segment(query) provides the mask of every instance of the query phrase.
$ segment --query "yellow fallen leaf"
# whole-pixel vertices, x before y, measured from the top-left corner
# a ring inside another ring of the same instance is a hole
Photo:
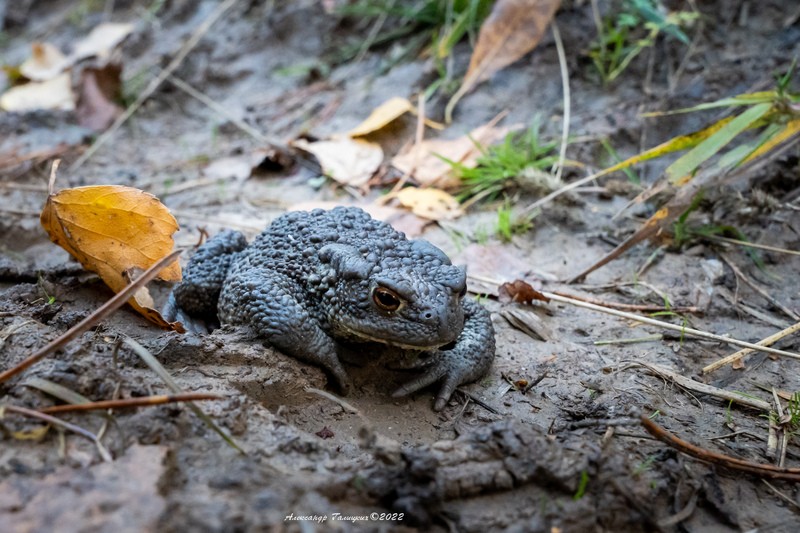
[[[37,42],[32,44],[32,55],[20,65],[19,69],[21,74],[33,81],[45,81],[54,78],[64,70],[69,67],[69,62],[66,57],[58,48],[51,44],[46,42],[42,43]]]
[[[52,241],[66,250],[88,270],[96,272],[114,292],[118,292],[128,285],[132,274],[138,270],[145,270],[172,251],[174,245],[172,234],[178,230],[178,224],[166,207],[154,195],[129,187],[110,185],[102,185],[66,189],[50,195],[41,214],[41,222]],[[139,313],[160,326],[181,330],[180,323],[169,323],[154,309],[152,299],[147,291],[143,288],[129,302]],[[159,278],[166,281],[179,281],[181,277],[180,265],[177,260],[160,272]]]
[[[463,214],[457,201],[453,196],[442,190],[431,188],[422,189],[413,187],[408,187],[399,191],[395,196],[403,206],[410,208],[413,213],[420,217],[432,220],[451,220]]]
[[[50,423],[42,426],[38,426],[29,430],[24,430],[10,432],[13,439],[20,440],[26,440],[39,441],[43,439],[49,431],[50,427]]]
[[[378,169],[383,161],[384,154],[380,145],[367,141],[345,137],[341,137],[323,141],[311,142],[301,139],[292,142],[293,146],[308,152],[315,156],[319,162],[323,172],[327,176],[344,185],[359,187],[365,185]]]
[[[21,112],[41,109],[48,110],[57,109],[70,111],[75,109],[75,98],[71,86],[70,74],[66,72],[49,80],[40,82],[32,82],[10,88],[0,98],[0,108],[9,111]]]
[[[380,130],[407,112],[417,115],[417,110],[409,100],[399,97],[393,97],[375,108],[369,116],[360,124],[345,134],[346,136],[353,137],[365,136]],[[440,130],[446,127],[442,124],[428,119],[424,119],[424,123],[429,127]]]
[[[451,122],[452,110],[462,96],[503,68],[516,61],[535,48],[543,36],[560,4],[560,0],[497,0],[489,16],[482,25],[469,67],[461,86],[446,107],[446,122]]]
[[[414,106],[407,99],[399,97],[395,97],[388,100],[374,109],[370,115],[360,124],[350,131],[345,135],[352,137],[367,135],[381,129],[404,114],[414,110]]]
[[[482,154],[476,143],[484,147],[491,145],[502,139],[510,132],[521,127],[517,125],[498,127],[488,124],[472,130],[470,134],[451,140],[435,139],[427,140],[415,145],[407,152],[396,156],[392,159],[391,164],[400,171],[411,175],[419,183],[426,186],[434,185],[444,189],[453,188],[460,185],[460,180],[454,175],[452,166],[444,158],[471,168],[477,165],[477,160]]]

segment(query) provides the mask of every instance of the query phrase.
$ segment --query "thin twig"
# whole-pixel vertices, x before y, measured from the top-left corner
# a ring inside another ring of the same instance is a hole
[[[755,463],[704,449],[690,443],[674,435],[651,420],[646,416],[641,416],[641,423],[646,431],[659,440],[686,454],[703,461],[725,467],[734,470],[745,472],[767,478],[778,479],[796,482],[800,482],[800,468],[781,468],[770,465]]]
[[[704,374],[709,373],[721,367],[739,360],[756,350],[750,349],[744,349],[738,351],[715,362],[706,366],[701,370]],[[761,348],[757,351],[764,351],[764,347],[769,346],[789,335],[793,334],[800,331],[800,322],[795,324],[768,337],[755,344]]]
[[[569,84],[569,76],[566,57],[562,40],[554,17],[550,23],[558,55],[562,86],[564,115],[563,116],[563,121],[561,145],[557,165],[556,177],[557,183],[561,181],[566,154],[569,132],[571,116],[571,96]]]
[[[713,396],[726,401],[730,401],[765,411],[770,411],[771,405],[767,402],[754,397],[730,392],[704,383],[698,382],[658,365],[648,363],[636,362],[630,361],[628,365],[639,365],[648,369],[659,376],[668,378],[680,386],[692,391]]]
[[[696,306],[673,307],[669,307],[662,305],[636,304],[630,304],[604,301],[597,299],[566,293],[559,291],[553,291],[553,293],[559,295],[576,300],[596,304],[604,307],[624,310],[646,312],[664,312],[687,313],[700,313],[703,311]]]
[[[773,305],[782,311],[794,321],[800,321],[800,315],[799,315],[779,302],[766,291],[751,280],[728,258],[726,254],[720,252],[719,255],[723,260],[733,271],[738,278]]]
[[[665,322],[585,302],[543,291],[541,291],[544,296],[555,301],[593,310],[652,325],[679,332],[685,335],[727,343],[748,348],[755,350],[800,360],[800,354],[769,348],[765,346],[742,341],[729,337],[714,334],[688,327],[680,326]]]
[[[207,393],[182,393],[184,394],[164,395],[158,395],[142,397],[100,401],[81,404],[69,404],[47,407],[39,410],[39,412],[46,413],[56,413],[110,409],[150,406],[181,402],[204,400],[219,400],[223,398],[218,395]]]
[[[225,0],[215,9],[205,21],[198,26],[173,59],[164,70],[162,70],[138,96],[134,102],[125,110],[103,134],[99,136],[91,146],[71,165],[69,170],[73,172],[83,165],[86,161],[92,157],[96,151],[113,137],[117,131],[183,62],[188,55],[217,21],[235,4],[238,0]]]
[[[173,262],[183,250],[176,250],[154,264],[139,277],[90,315],[63,334],[40,349],[23,361],[10,369],[0,373],[0,384],[28,368],[52,352],[62,347],[76,337],[104,319],[120,307],[141,287],[156,277],[164,267]]]

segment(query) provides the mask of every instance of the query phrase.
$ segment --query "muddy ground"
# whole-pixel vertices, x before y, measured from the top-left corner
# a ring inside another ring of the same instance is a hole
[[[90,440],[52,429],[39,440],[20,440],[14,432],[34,430],[40,423],[7,413],[0,423],[0,531],[236,531],[337,529],[467,531],[797,531],[800,526],[800,492],[792,482],[770,481],[700,463],[651,438],[637,423],[638,415],[660,413],[655,420],[682,438],[704,448],[761,463],[773,462],[767,455],[768,420],[764,412],[687,391],[639,365],[653,363],[720,388],[773,401],[762,387],[800,391],[798,361],[751,354],[743,370],[727,367],[702,377],[701,368],[737,349],[724,343],[694,340],[620,318],[557,303],[515,308],[538,316],[546,342],[512,327],[502,315],[515,307],[490,297],[482,300],[493,313],[498,353],[489,376],[462,388],[484,406],[458,393],[442,413],[433,413],[431,389],[398,401],[388,394],[409,375],[385,369],[378,361],[350,368],[356,387],[346,399],[357,413],[306,388],[334,391],[323,372],[224,329],[202,338],[161,331],[127,308],[0,388],[3,403],[39,408],[56,402],[25,383],[33,377],[46,378],[95,400],[167,393],[167,388],[120,339],[132,337],[156,355],[185,391],[220,393],[224,400],[199,404],[247,453],[236,452],[185,407],[177,404],[97,415],[64,415],[64,419],[97,433],[115,460],[105,463]],[[666,247],[642,270],[659,244],[640,245],[575,286],[560,283],[603,256],[653,212],[655,204],[636,207],[617,220],[611,219],[636,193],[617,175],[596,188],[566,196],[546,206],[531,230],[504,244],[492,235],[498,204],[479,204],[455,221],[427,226],[422,234],[477,276],[503,281],[525,278],[543,287],[613,302],[663,304],[662,292],[674,306],[697,306],[700,312],[684,314],[690,326],[754,343],[795,321],[736,277],[723,256],[791,312],[800,313],[800,257],[763,251],[764,271],[757,268],[742,248],[698,240],[681,249]],[[367,52],[360,61],[333,62],[341,47],[367,35],[370,23],[328,15],[316,0],[289,2],[237,2],[185,58],[175,75],[262,133],[286,142],[302,134],[321,136],[355,127],[375,106],[393,96],[411,97],[436,78],[430,58],[415,56],[395,63],[404,40]],[[719,112],[644,120],[641,111],[676,108],[772,86],[772,76],[800,54],[800,27],[796,5],[776,1],[699,2],[704,24],[692,33],[692,49],[668,40],[643,53],[617,81],[604,87],[585,54],[595,33],[589,2],[565,2],[557,16],[567,53],[572,97],[571,134],[582,141],[569,145],[568,157],[598,169],[610,161],[596,139],[606,138],[623,157],[719,118]],[[193,246],[201,228],[213,233],[230,226],[255,235],[269,220],[300,202],[370,203],[392,184],[384,182],[359,199],[303,167],[240,179],[203,174],[210,162],[265,147],[216,111],[166,82],[104,146],[76,171],[61,171],[57,187],[114,183],[134,186],[157,194],[181,222],[177,245]],[[109,290],[48,240],[39,223],[52,156],[0,169],[0,367],[8,368],[68,329],[110,297]],[[151,78],[172,59],[193,30],[209,17],[217,2],[54,2],[4,2],[6,21],[0,52],[3,65],[20,64],[33,41],[46,40],[65,48],[103,20],[132,21],[137,28],[121,49],[125,79]],[[796,148],[758,170],[710,190],[695,220],[737,226],[754,242],[800,250],[798,155]],[[457,137],[504,111],[527,124],[539,113],[548,137],[560,136],[563,105],[556,47],[549,34],[539,47],[464,98],[444,136]],[[0,156],[52,149],[62,143],[65,169],[78,158],[91,135],[66,111],[0,115]],[[471,50],[465,41],[454,50],[453,67],[463,73]],[[644,343],[595,345],[595,341],[635,338],[657,333],[665,337]],[[413,118],[392,133],[398,146],[413,138]],[[645,184],[659,178],[663,162],[640,168]],[[428,115],[441,119],[445,99],[429,102]],[[514,389],[509,382],[540,379],[527,393]],[[797,335],[775,345],[782,350],[800,351]],[[525,194],[511,197],[516,206],[527,206],[536,197]],[[798,446],[790,444],[787,465],[797,465]],[[299,73],[286,67],[318,64]],[[487,290],[473,278],[472,292]]]

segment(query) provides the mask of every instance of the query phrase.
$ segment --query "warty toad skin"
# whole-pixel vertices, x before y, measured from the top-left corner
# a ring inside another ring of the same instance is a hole
[[[174,288],[164,312],[166,319],[183,321],[190,330],[198,319],[217,320],[222,324],[247,325],[270,344],[285,353],[326,368],[346,394],[350,381],[339,357],[339,342],[379,342],[416,352],[420,374],[394,392],[395,397],[405,395],[441,381],[433,409],[442,409],[458,385],[476,380],[487,372],[495,355],[494,331],[488,311],[466,295],[466,268],[453,266],[445,253],[425,240],[410,240],[385,223],[373,219],[361,209],[339,207],[329,211],[289,212],[279,217],[249,245],[241,233],[225,230],[199,248],[185,269],[183,281]]]

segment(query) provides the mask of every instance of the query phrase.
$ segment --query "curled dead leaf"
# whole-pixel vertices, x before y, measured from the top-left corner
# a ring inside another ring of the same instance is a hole
[[[43,42],[36,42],[32,44],[32,55],[20,65],[19,70],[22,75],[32,81],[45,81],[53,78],[57,76],[70,65],[66,56],[55,46],[49,43]]]
[[[453,196],[439,189],[427,188],[423,189],[412,187],[408,187],[399,191],[395,196],[403,206],[409,207],[414,214],[420,217],[431,220],[450,220],[458,217],[463,214],[458,202]]]
[[[526,282],[522,280],[514,280],[516,281],[503,283],[498,290],[498,298],[500,302],[505,303],[516,302],[530,304],[535,300],[546,302],[551,301],[546,296]]]
[[[32,82],[10,88],[0,96],[0,108],[8,111],[23,112],[42,109],[47,110],[61,110],[70,111],[75,108],[75,100],[71,85],[70,73],[66,72],[51,79],[40,82]]]
[[[50,195],[41,214],[41,223],[52,241],[66,250],[88,270],[97,273],[114,292],[120,292],[129,282],[130,273],[137,269],[145,270],[172,251],[174,244],[172,235],[178,228],[177,222],[165,206],[155,197],[143,191],[129,187],[107,185],[66,189]],[[151,295],[143,288],[129,302],[138,312],[156,324],[181,331],[183,327],[178,323],[169,323],[154,309]],[[181,277],[180,263],[176,260],[160,272],[159,278],[166,281],[179,281]]]
[[[85,67],[81,73],[78,102],[76,113],[79,124],[100,133],[108,128],[123,111],[122,107],[116,103],[121,91],[121,66],[113,64],[109,64],[101,68]]]
[[[447,105],[446,114],[446,122],[450,123],[452,110],[461,97],[470,91],[478,84],[490,78],[496,72],[516,61],[536,47],[553,18],[561,0],[497,0],[490,15],[482,24],[477,43],[473,52],[468,70],[461,86]]]
[[[72,54],[68,57],[73,64],[85,58],[94,57],[104,60],[108,59],[113,50],[127,38],[134,31],[134,25],[129,23],[102,23],[95,27],[86,37],[75,43]]]
[[[384,154],[380,145],[359,139],[352,139],[348,137],[338,137],[333,139],[314,142],[310,142],[303,139],[294,140],[292,146],[310,153],[316,157],[325,175],[344,185],[359,187],[364,186],[376,172],[383,161]]]

